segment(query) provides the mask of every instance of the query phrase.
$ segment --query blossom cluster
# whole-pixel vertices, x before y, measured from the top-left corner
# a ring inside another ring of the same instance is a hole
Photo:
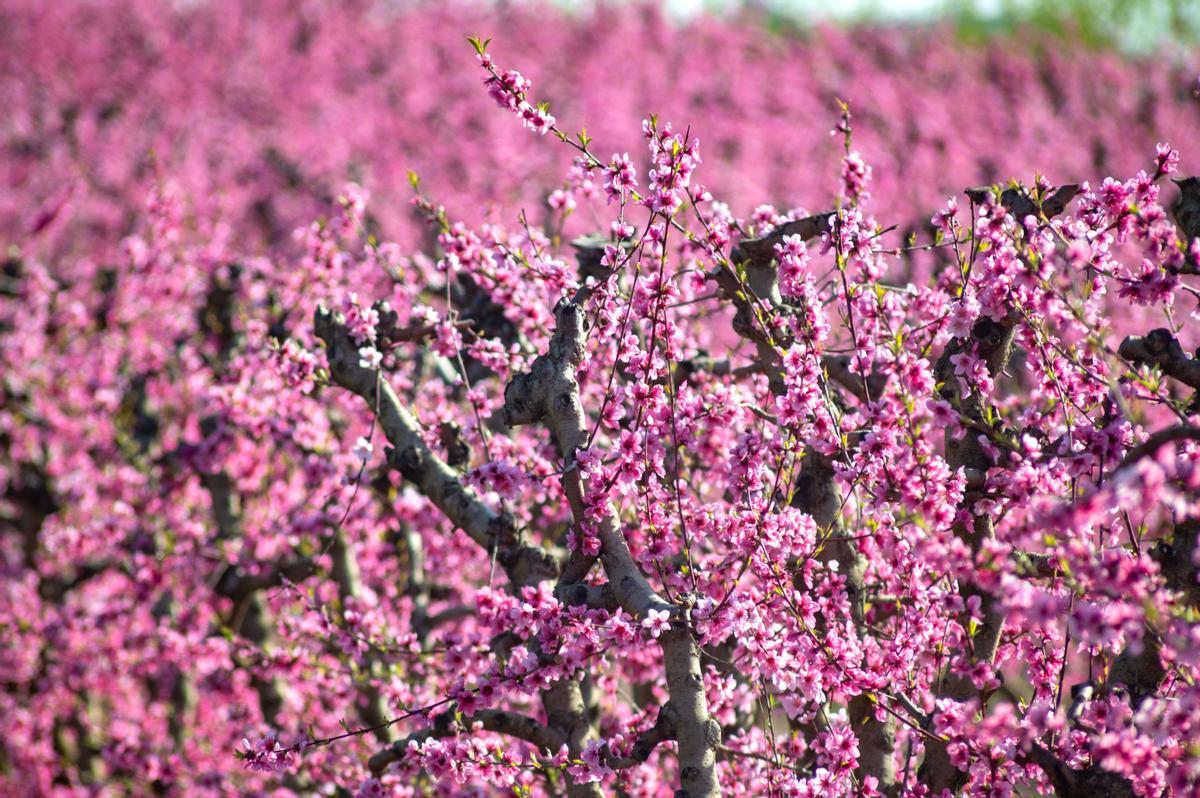
[[[1191,796],[1200,788],[1200,359],[1196,358],[1200,237],[1172,207],[1197,154],[1173,149],[1197,124],[1193,74],[1103,56],[966,51],[931,34],[828,31],[807,46],[767,38],[748,21],[705,19],[675,30],[650,8],[603,8],[587,23],[545,11],[381,10],[373,4],[100,2],[72,5],[14,1],[0,89],[13,112],[2,133],[0,210],[0,456],[0,707],[9,723],[0,750],[0,792],[22,795],[166,794],[535,795],[1002,795],[1042,793]],[[460,32],[494,22],[496,52],[514,52],[563,121],[530,99],[533,84],[475,38],[485,88]],[[644,65],[638,86],[600,79],[619,58]],[[648,103],[669,113],[637,121]]]

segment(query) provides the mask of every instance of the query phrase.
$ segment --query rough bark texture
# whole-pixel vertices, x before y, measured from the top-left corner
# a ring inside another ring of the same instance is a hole
[[[721,795],[716,773],[716,751],[720,743],[720,726],[709,717],[703,684],[699,650],[692,636],[687,616],[691,606],[671,604],[653,590],[636,565],[622,533],[615,509],[609,504],[597,525],[601,548],[600,559],[617,603],[637,619],[645,618],[650,610],[667,611],[671,616],[670,629],[660,636],[671,706],[675,714],[681,779],[680,798],[704,798]],[[505,389],[505,422],[512,426],[543,421],[554,436],[564,460],[564,486],[578,525],[583,523],[583,498],[586,488],[575,461],[576,450],[587,443],[585,418],[575,374],[583,356],[586,324],[581,302],[563,300],[555,310],[557,327],[547,353],[536,359],[529,372],[516,376]]]

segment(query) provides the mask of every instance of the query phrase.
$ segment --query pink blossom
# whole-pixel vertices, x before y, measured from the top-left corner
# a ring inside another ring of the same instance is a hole
[[[641,625],[652,637],[656,639],[663,633],[670,629],[671,621],[671,612],[668,610],[649,609],[646,616],[642,621]]]

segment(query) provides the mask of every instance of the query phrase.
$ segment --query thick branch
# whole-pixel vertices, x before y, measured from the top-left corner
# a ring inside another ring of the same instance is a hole
[[[534,584],[557,573],[557,566],[550,555],[540,548],[524,545],[511,514],[495,512],[461,481],[460,474],[435,454],[422,438],[416,420],[402,405],[391,387],[378,369],[362,367],[359,363],[358,348],[353,342],[340,315],[319,307],[315,319],[316,334],[326,343],[330,375],[334,382],[361,397],[376,413],[378,422],[391,446],[387,461],[473,540],[490,552],[498,547],[497,558],[515,585]]]
[[[513,589],[558,576],[559,568],[553,556],[539,547],[526,545],[510,513],[498,514],[482,503],[473,491],[462,483],[459,473],[434,454],[421,436],[416,421],[403,406],[379,370],[361,366],[357,350],[340,316],[319,307],[315,319],[316,334],[326,343],[331,378],[338,384],[363,398],[375,411],[379,423],[392,447],[388,455],[389,461],[452,521],[489,552],[495,551],[497,562],[504,568]],[[570,752],[577,757],[590,731],[578,681],[565,678],[542,691],[541,698],[551,726],[568,744]],[[599,788],[594,784],[577,784],[568,778],[569,798],[600,798]],[[386,321],[394,316],[384,305],[379,316]]]
[[[1163,373],[1196,390],[1200,390],[1200,361],[1187,355],[1175,337],[1165,327],[1151,331],[1146,337],[1130,336],[1124,339],[1118,348],[1118,354],[1125,359],[1136,363],[1161,367]]]
[[[456,720],[456,712],[442,713],[435,718],[432,726],[409,735],[370,757],[367,764],[371,772],[378,775],[394,762],[400,761],[411,746],[418,745],[430,739],[455,736],[470,731],[477,726],[483,730],[506,735],[535,745],[541,752],[552,754],[558,751],[565,741],[561,734],[532,718],[518,713],[490,709],[477,711],[460,725]]]
[[[646,762],[659,744],[676,739],[676,728],[677,718],[673,707],[669,701],[661,709],[653,726],[640,734],[634,744],[628,757],[610,756],[606,758],[607,765],[614,769],[625,769]]]
[[[671,614],[671,628],[660,636],[671,703],[677,715],[678,747],[683,797],[697,798],[721,795],[715,772],[716,749],[720,743],[720,728],[708,715],[698,649],[692,637],[687,618],[689,606],[675,606],[656,594],[638,568],[622,533],[615,509],[607,504],[597,525],[601,548],[601,561],[618,604],[636,618],[645,618],[652,609]],[[575,373],[583,358],[586,321],[581,303],[564,300],[555,308],[556,330],[546,354],[537,357],[529,372],[516,376],[505,390],[505,421],[511,426],[544,421],[557,442],[564,460],[564,484],[578,527],[585,524],[583,497],[586,488],[578,470],[575,451],[587,442],[585,419]]]
[[[1189,440],[1200,441],[1200,428],[1180,425],[1160,430],[1152,435],[1146,440],[1129,450],[1115,469],[1114,472],[1127,468],[1143,458],[1153,457],[1162,446],[1172,442]]]
[[[574,582],[560,585],[555,592],[557,598],[564,604],[568,606],[585,606],[591,609],[602,609],[615,612],[620,606],[610,583],[606,583],[599,585],[592,585],[580,582]]]
[[[846,355],[824,355],[821,359],[829,380],[848,391],[862,402],[867,402],[872,397],[880,396],[886,384],[886,375],[882,373],[873,373],[864,381],[861,376],[850,370],[851,357]],[[718,376],[741,376],[764,372],[758,363],[752,363],[746,366],[734,368],[729,360],[716,360],[707,356],[701,356],[679,363],[678,378],[680,382],[691,382],[697,373],[705,372]]]
[[[1099,796],[1106,798],[1132,798],[1135,794],[1129,781],[1120,775],[1101,769],[1093,765],[1085,769],[1076,769],[1069,766],[1052,752],[1035,744],[1026,757],[1031,762],[1041,768],[1050,780],[1059,798],[1095,798]]]

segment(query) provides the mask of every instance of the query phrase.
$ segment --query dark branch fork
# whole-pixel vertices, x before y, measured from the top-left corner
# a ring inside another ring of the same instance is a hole
[[[332,381],[362,398],[377,410],[379,424],[390,445],[386,452],[389,465],[395,468],[448,517],[451,522],[497,559],[513,590],[559,576],[559,566],[552,553],[527,541],[510,513],[491,510],[461,479],[461,474],[437,456],[423,440],[416,419],[408,412],[378,369],[360,366],[358,350],[340,316],[319,308],[315,318],[315,332],[325,342]],[[591,734],[578,679],[568,679],[554,684],[541,694],[550,727],[563,737],[576,757]],[[572,798],[599,798],[597,785],[570,782],[567,789]],[[385,324],[393,315],[381,305],[381,321]],[[394,754],[403,755],[404,739],[392,747]],[[380,755],[375,764],[390,761],[387,755]]]
[[[694,598],[683,596],[674,604],[656,593],[639,570],[625,540],[615,507],[607,503],[597,524],[601,548],[600,559],[616,602],[633,617],[643,619],[651,610],[670,613],[670,628],[660,636],[670,700],[662,710],[672,716],[680,763],[682,795],[691,798],[721,794],[715,773],[716,751],[720,744],[720,727],[708,714],[698,647],[690,629],[689,614]],[[587,487],[576,462],[576,451],[587,444],[587,428],[576,373],[584,354],[586,319],[581,298],[561,301],[555,309],[556,328],[547,353],[536,358],[529,372],[515,377],[505,390],[504,420],[511,426],[543,422],[554,436],[565,462],[563,482],[578,528],[587,523],[583,505]]]

